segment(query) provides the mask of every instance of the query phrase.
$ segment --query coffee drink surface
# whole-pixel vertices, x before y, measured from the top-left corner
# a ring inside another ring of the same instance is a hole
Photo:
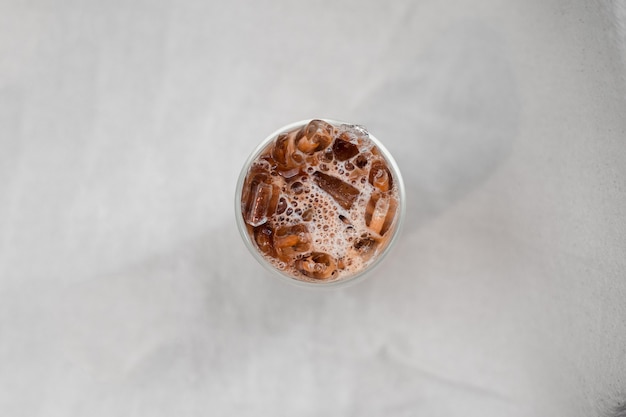
[[[241,213],[250,239],[264,259],[285,275],[301,281],[328,282],[347,279],[365,270],[384,252],[396,230],[399,214],[399,183],[397,175],[365,129],[354,125],[334,124],[321,120],[314,120],[276,136],[260,152],[252,162],[246,174],[241,193]]]

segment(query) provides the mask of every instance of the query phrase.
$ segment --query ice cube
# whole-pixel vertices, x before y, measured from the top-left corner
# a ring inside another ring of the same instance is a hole
[[[357,145],[343,138],[339,137],[334,142],[332,146],[333,152],[337,160],[342,161],[348,160],[358,154],[359,150]]]
[[[397,210],[398,202],[393,196],[390,196],[389,206],[387,212],[387,216],[386,214],[385,220],[381,228],[380,235],[382,236],[386,234],[391,228],[394,222]]]
[[[382,236],[388,231],[392,224],[397,206],[396,200],[387,193],[374,192],[370,198],[366,207],[365,216],[365,222],[367,227],[374,232]]]
[[[351,208],[353,204],[358,197],[360,193],[358,189],[340,179],[318,171],[316,171],[313,175],[315,183],[324,191],[330,195],[340,206],[347,210]]]
[[[328,254],[320,252],[314,252],[309,255],[296,261],[296,267],[300,272],[306,276],[317,279],[324,280],[328,279],[335,275],[336,275],[337,265],[336,260]]]
[[[260,226],[254,228],[254,235],[255,241],[260,251],[267,255],[271,256],[275,256],[275,251],[273,243],[273,238],[274,232],[272,228],[267,223]]]
[[[292,132],[280,134],[275,141],[271,152],[271,156],[276,165],[276,169],[284,178],[290,178],[299,173],[300,168],[303,164],[304,160],[301,155],[295,155],[295,134]]]
[[[272,195],[269,194],[267,187],[271,187],[272,194],[274,190],[271,186],[271,177],[265,166],[261,164],[256,164],[251,167],[246,178],[242,193],[241,203],[243,216],[245,221],[254,226],[259,225],[248,222],[257,223],[252,218],[256,216],[255,213],[261,213],[263,205],[269,206],[272,202]]]
[[[302,152],[306,154],[310,154],[327,148],[331,141],[334,133],[334,127],[326,122],[319,120],[312,120],[303,128],[299,131],[296,137],[296,147]]]
[[[291,139],[289,135],[285,133],[281,133],[276,139],[273,147],[271,153],[272,157],[277,164],[282,165],[287,165],[289,158],[289,150],[291,143]]]
[[[255,184],[250,195],[250,199],[246,207],[246,215],[245,219],[248,224],[255,227],[262,225],[267,221],[274,190],[273,186],[264,182],[260,182]]]
[[[375,160],[372,164],[369,175],[369,183],[371,184],[379,190],[385,192],[392,188],[393,182],[391,174],[388,168],[384,162],[380,160]]]
[[[298,225],[280,227],[275,233],[273,242],[275,250],[280,258],[285,261],[291,260],[295,255],[309,251],[311,246],[311,240],[310,235],[306,226],[302,224],[296,224]]]

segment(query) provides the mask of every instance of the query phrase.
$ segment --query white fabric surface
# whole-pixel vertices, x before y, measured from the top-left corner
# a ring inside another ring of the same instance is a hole
[[[429,416],[604,416],[617,411],[626,398],[626,119],[623,44],[626,14],[621,3],[586,1],[310,1],[13,1],[1,0],[0,5],[0,416]],[[250,257],[235,228],[233,205],[235,181],[247,154],[270,132],[287,123],[311,117],[328,117],[366,125],[396,156],[407,185],[409,215],[401,240],[376,274],[357,286],[330,292],[307,291],[275,281]]]

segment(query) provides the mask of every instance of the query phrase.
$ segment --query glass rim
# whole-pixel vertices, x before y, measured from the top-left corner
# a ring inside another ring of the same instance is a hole
[[[285,125],[276,130],[259,143],[246,160],[239,174],[235,194],[235,213],[238,230],[248,250],[261,265],[275,277],[288,284],[306,288],[329,289],[352,285],[370,275],[373,270],[378,267],[394,245],[402,231],[406,212],[406,198],[404,182],[398,166],[392,155],[378,139],[362,125],[324,118],[314,118],[302,120]],[[367,132],[369,138],[379,150],[390,167],[397,182],[399,205],[398,218],[391,237],[385,247],[367,267],[360,271],[345,278],[329,281],[312,282],[301,280],[279,270],[268,262],[256,247],[248,233],[242,212],[241,199],[245,178],[252,163],[271,141],[280,134],[308,124],[312,120],[322,120],[334,126],[357,126]]]

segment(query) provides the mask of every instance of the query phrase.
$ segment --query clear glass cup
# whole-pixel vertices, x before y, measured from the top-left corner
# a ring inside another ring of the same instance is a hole
[[[362,126],[330,119],[320,119],[336,127],[342,125],[355,126],[367,132],[369,139],[378,149],[392,172],[393,179],[397,182],[398,198],[397,219],[387,244],[370,262],[367,266],[360,271],[346,277],[330,281],[321,280],[317,281],[306,281],[298,279],[272,265],[256,247],[247,230],[242,210],[242,192],[247,174],[252,164],[267,146],[282,133],[289,132],[306,125],[313,119],[309,119],[289,124],[280,128],[265,138],[248,157],[242,169],[238,179],[235,195],[235,212],[237,225],[241,236],[250,252],[258,262],[280,280],[298,286],[310,288],[335,288],[353,284],[370,275],[372,270],[379,266],[396,242],[401,232],[406,212],[406,200],[405,189],[401,174],[397,164],[387,149],[383,146],[381,142]]]

